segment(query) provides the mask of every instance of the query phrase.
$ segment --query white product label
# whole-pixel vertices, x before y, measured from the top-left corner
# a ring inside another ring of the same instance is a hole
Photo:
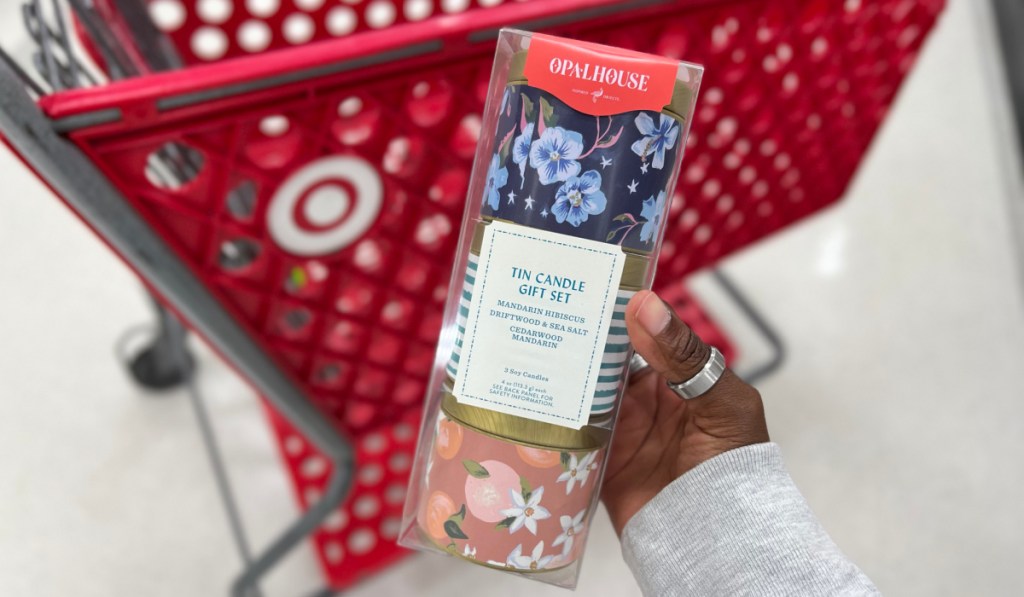
[[[577,429],[587,424],[625,258],[620,247],[536,229],[493,221],[485,230],[454,390],[460,403]]]

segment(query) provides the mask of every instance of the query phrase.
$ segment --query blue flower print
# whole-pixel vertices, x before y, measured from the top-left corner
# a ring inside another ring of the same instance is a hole
[[[656,236],[658,232],[664,212],[666,193],[663,191],[658,194],[656,201],[653,196],[643,201],[640,217],[646,220],[643,225],[640,232],[640,240],[649,244]]]
[[[500,166],[499,157],[496,153],[492,158],[487,172],[485,194],[485,200],[492,210],[497,210],[500,203],[500,197],[499,190],[507,184],[508,174],[507,168]]]
[[[665,151],[674,148],[679,132],[678,123],[671,117],[664,114],[660,114],[660,120],[657,127],[649,114],[641,113],[634,119],[639,132],[645,136],[635,142],[631,147],[632,151],[646,161],[648,157],[653,156],[652,164],[655,169],[663,169],[665,162]]]
[[[525,182],[525,170],[530,153],[531,144],[535,125],[533,122],[527,124],[520,135],[513,141],[512,156],[513,162],[519,165],[521,184],[521,190]]]
[[[529,163],[531,167],[537,169],[539,182],[544,185],[565,181],[569,178],[578,175],[581,170],[581,165],[577,160],[583,152],[583,138],[579,133],[567,130],[561,127],[549,127],[544,130],[539,139],[533,142],[530,149],[530,158]]]
[[[588,219],[589,215],[596,215],[601,213],[605,210],[607,203],[606,195],[600,190],[601,176],[596,170],[589,170],[579,177],[569,176],[561,187],[556,191],[556,200],[550,209],[559,224],[567,221],[574,227],[578,227]]]

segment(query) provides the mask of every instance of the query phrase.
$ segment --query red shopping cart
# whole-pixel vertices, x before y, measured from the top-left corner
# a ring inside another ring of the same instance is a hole
[[[235,363],[268,398],[268,410],[302,505],[311,510],[317,549],[330,585],[341,588],[401,557],[396,537],[422,398],[434,355],[457,235],[497,29],[507,24],[699,62],[706,66],[704,87],[659,264],[658,290],[684,308],[688,321],[705,337],[729,352],[729,343],[685,290],[681,278],[839,199],[943,5],[943,0],[785,0],[675,1],[632,3],[597,0],[500,3],[493,0],[372,2],[152,0],[148,16],[124,9],[125,2],[106,0],[78,16],[92,52],[107,69],[118,68],[111,53],[118,44],[133,73],[155,70],[151,57],[162,47],[160,66],[186,64],[187,69],[46,96],[39,100],[53,138],[24,137],[13,124],[26,115],[10,110],[2,123],[10,144],[107,240],[126,236],[112,220],[135,217],[127,240],[110,241],[155,292]],[[121,202],[98,214],[71,197],[99,176]],[[356,468],[350,491],[338,482],[339,434],[354,445]],[[57,174],[46,159],[78,155],[71,173]],[[311,416],[330,424],[313,430],[288,422]],[[252,582],[277,557],[266,557],[240,586]],[[148,234],[158,260],[136,245]],[[316,405],[316,414],[302,406],[305,398]]]

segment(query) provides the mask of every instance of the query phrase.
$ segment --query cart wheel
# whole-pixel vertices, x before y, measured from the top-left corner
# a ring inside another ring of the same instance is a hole
[[[186,381],[195,369],[195,362],[191,354],[183,351],[177,359],[170,359],[166,353],[165,347],[157,342],[142,350],[129,361],[128,368],[135,381],[144,387],[156,390],[165,390],[179,386]]]
[[[146,388],[154,390],[164,390],[173,388],[184,384],[196,369],[196,363],[187,346],[187,331],[172,313],[154,300],[155,313],[157,318],[156,325],[139,325],[126,331],[117,342],[115,351],[137,383]],[[129,348],[134,344],[136,349]]]

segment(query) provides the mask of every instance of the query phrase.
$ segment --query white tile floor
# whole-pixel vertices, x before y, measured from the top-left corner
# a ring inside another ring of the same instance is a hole
[[[973,0],[953,0],[843,204],[729,261],[727,268],[783,332],[790,355],[783,369],[763,384],[773,438],[782,444],[795,479],[837,541],[887,593],[903,595],[1009,595],[1018,593],[1024,519],[1024,401],[1024,308],[1009,216],[1011,174],[1003,157],[1006,124],[993,111],[990,36]],[[158,397],[142,394],[128,381],[110,349],[124,329],[149,317],[143,294],[127,270],[4,150],[0,156],[5,198],[0,204],[0,381],[0,594],[7,596],[222,595],[239,566],[186,398],[180,392]],[[244,515],[256,544],[263,544],[296,512],[266,426],[249,390],[203,351],[201,383],[210,397],[233,477],[243,494]],[[486,582],[493,595],[564,594],[445,559],[421,555],[353,590],[354,595],[448,595]],[[580,584],[581,594],[638,595],[607,522],[597,524]],[[293,595],[316,585],[319,573],[305,548],[269,580],[268,595]],[[1,32],[9,40],[13,2],[4,2]]]

